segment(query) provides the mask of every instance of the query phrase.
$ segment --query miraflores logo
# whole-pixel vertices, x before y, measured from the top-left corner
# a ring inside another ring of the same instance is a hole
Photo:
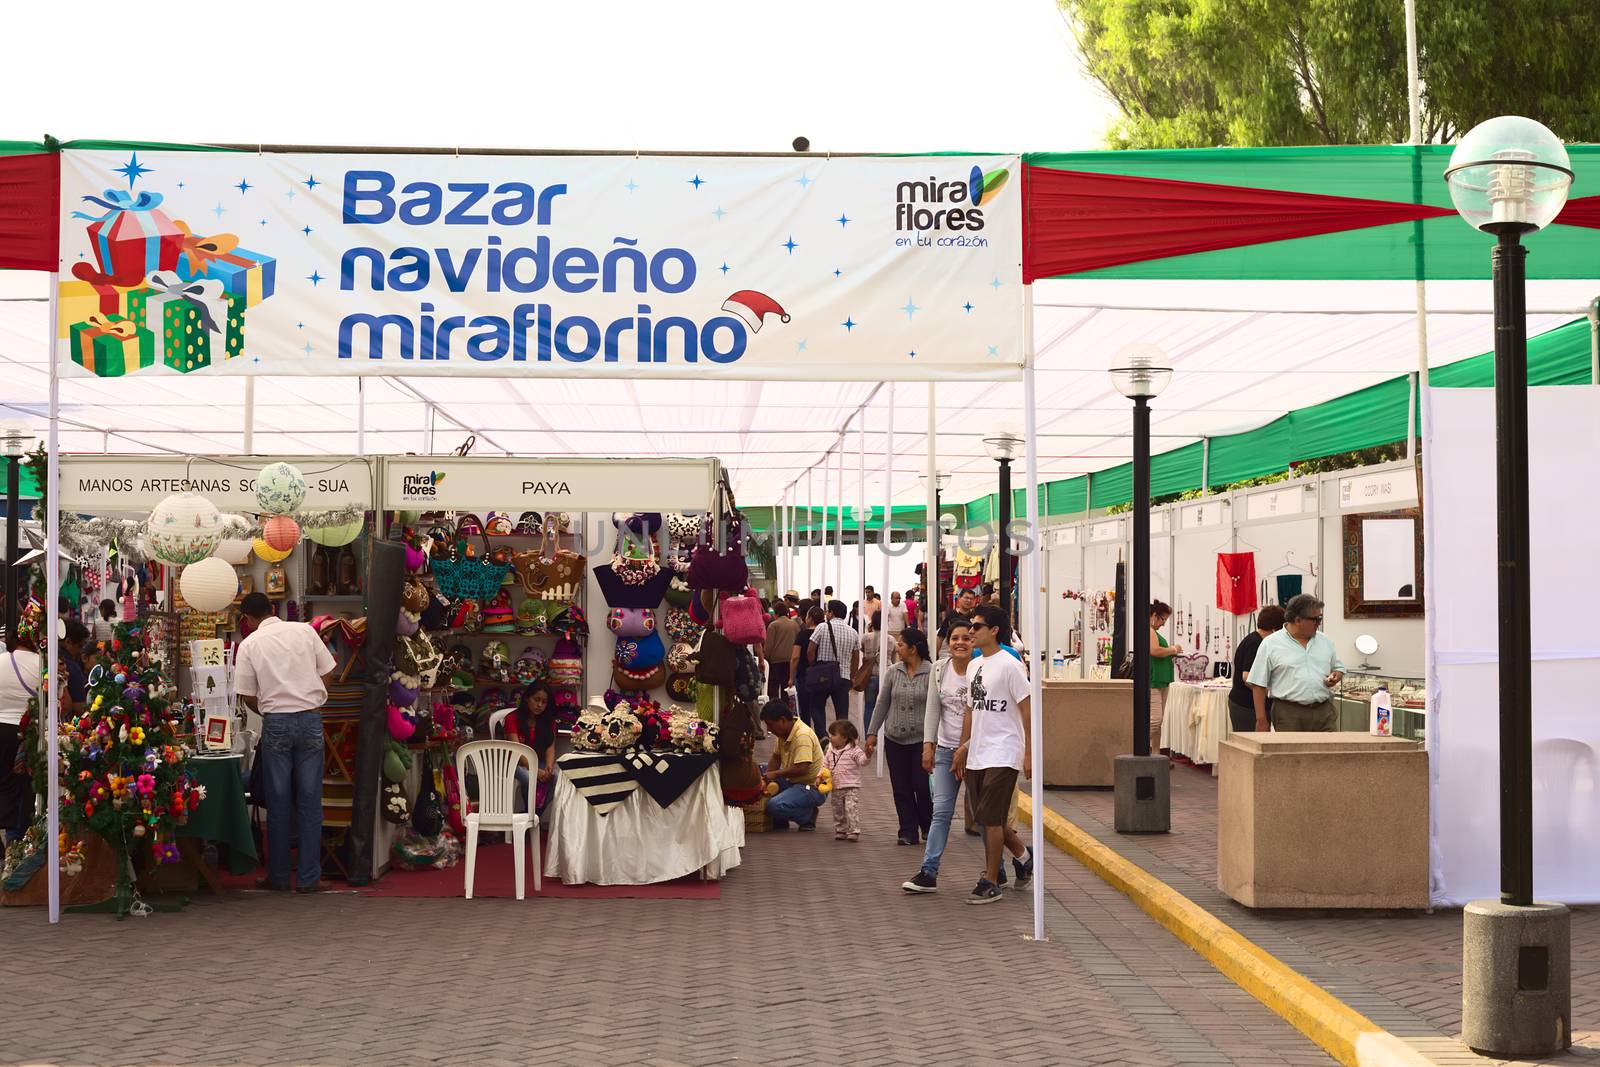
[[[431,471],[426,474],[408,475],[403,476],[401,492],[404,499],[431,498],[437,496],[437,487],[446,477],[445,473],[435,471]]]
[[[902,181],[896,185],[896,231],[982,231],[986,224],[982,206],[991,200],[1009,178],[1009,170],[1002,168],[985,173],[980,167],[974,165],[965,180],[943,179],[931,174],[926,180]]]

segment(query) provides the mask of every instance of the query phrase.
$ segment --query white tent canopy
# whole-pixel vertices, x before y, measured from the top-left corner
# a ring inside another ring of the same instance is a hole
[[[1211,436],[1256,428],[1291,410],[1355,391],[1418,368],[1413,285],[1409,282],[1172,282],[1071,280],[1035,284],[1040,480],[1068,478],[1128,461],[1129,404],[1111,388],[1106,368],[1119,347],[1134,341],[1155,342],[1173,358],[1174,381],[1156,402],[1152,430],[1157,454]],[[842,488],[834,458],[827,502],[857,502],[860,413],[864,413],[868,503],[880,503],[888,393],[879,383],[816,383],[583,381],[529,377],[490,380],[305,378],[255,379],[254,451],[267,454],[447,452],[474,433],[479,454],[717,456],[728,465],[742,504],[773,504],[799,478],[799,502],[805,504],[804,474],[811,470],[815,504],[822,506],[822,458],[842,444],[847,453]],[[158,369],[125,378],[61,380],[62,448],[70,452],[238,453],[243,447],[246,379],[209,376],[183,379]],[[981,440],[998,427],[1023,428],[1021,383],[951,383],[938,386],[938,465],[954,475],[943,499],[957,504],[994,491],[995,471]],[[49,359],[44,275],[15,273],[0,279],[0,419],[20,419],[38,436],[45,434]],[[1429,282],[1428,363],[1437,367],[1482,353],[1493,344],[1488,282]],[[926,388],[895,389],[895,502],[924,502]],[[1600,283],[1545,280],[1529,283],[1529,335],[1558,326],[1585,312]]]

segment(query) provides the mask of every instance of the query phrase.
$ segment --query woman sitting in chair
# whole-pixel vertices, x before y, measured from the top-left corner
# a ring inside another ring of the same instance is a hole
[[[527,745],[536,751],[536,786],[534,794],[534,812],[542,813],[547,804],[553,788],[555,772],[555,726],[551,691],[543,682],[537,682],[527,686],[522,692],[516,708],[504,721],[505,739]],[[517,811],[526,810],[528,771],[519,764],[516,773],[522,792]]]

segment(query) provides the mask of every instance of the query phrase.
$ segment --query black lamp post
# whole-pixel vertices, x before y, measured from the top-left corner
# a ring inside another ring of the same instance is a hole
[[[982,440],[987,452],[999,465],[999,600],[1008,620],[1012,617],[1013,565],[1010,550],[1009,530],[1012,506],[1011,463],[1022,452],[1025,442],[1021,436],[1009,428],[1000,428]]]
[[[1559,139],[1539,122],[1516,116],[1501,116],[1475,126],[1455,148],[1445,174],[1456,209],[1470,226],[1497,236],[1492,258],[1495,363],[1501,900],[1471,902],[1464,911],[1463,1039],[1472,1048],[1502,1056],[1549,1055],[1570,1046],[1570,914],[1562,904],[1536,903],[1533,896],[1532,727],[1525,257],[1521,239],[1551,223],[1564,207],[1572,179],[1568,155]]]
[[[1115,775],[1115,828],[1120,832],[1166,832],[1170,827],[1167,760],[1151,754],[1149,669],[1150,646],[1150,402],[1170,381],[1172,370],[1163,351],[1151,344],[1137,343],[1122,348],[1110,372],[1115,388],[1133,401],[1133,494],[1132,507],[1134,564],[1129,622],[1133,637],[1133,757],[1118,757]]]
[[[5,638],[8,649],[13,644],[19,616],[19,602],[17,584],[21,579],[14,566],[19,556],[20,544],[20,466],[27,442],[27,432],[18,426],[9,424],[0,428],[0,441],[3,445],[6,468],[6,523],[3,585]]]

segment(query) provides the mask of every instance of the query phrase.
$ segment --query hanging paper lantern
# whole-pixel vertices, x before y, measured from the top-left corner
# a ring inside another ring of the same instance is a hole
[[[341,547],[354,541],[361,533],[364,528],[364,518],[359,517],[351,522],[339,525],[315,527],[307,525],[304,529],[304,537],[326,547]]]
[[[209,557],[187,565],[179,576],[179,588],[185,600],[193,610],[205,613],[221,611],[230,605],[237,594],[239,585],[236,573],[230,564],[218,557]]]
[[[256,498],[262,512],[271,515],[286,515],[297,510],[303,502],[307,488],[305,478],[299,470],[290,464],[281,461],[266,465],[258,475],[256,487]]]
[[[260,537],[253,541],[252,548],[254,554],[268,564],[278,563],[287,558],[291,553],[292,549],[280,550],[273,547]]]
[[[241,565],[248,562],[252,553],[251,540],[247,538],[232,538],[225,536],[220,540],[214,555],[232,565]],[[242,526],[248,528],[249,524],[242,516],[225,513],[222,517],[225,531],[228,526]]]
[[[273,548],[286,553],[291,552],[300,539],[301,531],[298,523],[287,515],[279,514],[271,517],[263,525],[263,539]]]
[[[194,563],[213,555],[221,538],[222,518],[217,508],[206,498],[190,491],[165,497],[153,510],[147,522],[145,544],[157,560],[178,565]]]

